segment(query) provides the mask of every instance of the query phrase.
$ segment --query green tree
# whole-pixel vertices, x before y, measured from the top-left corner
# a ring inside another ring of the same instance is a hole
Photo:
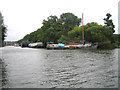
[[[81,18],[79,18],[72,13],[62,13],[64,14],[60,15],[60,19],[62,22],[62,23],[64,26],[66,30],[66,32],[70,31],[71,30],[76,26],[79,26],[81,22]]]
[[[62,35],[61,36],[58,40],[59,43],[66,41],[67,41],[71,40],[67,37],[69,36]]]
[[[5,25],[4,24],[3,16],[2,15],[0,11],[0,47],[3,46],[4,41],[6,36],[7,29]]]
[[[44,34],[41,28],[40,27],[37,31],[37,42],[44,42]]]
[[[71,41],[82,40],[82,27],[79,27],[78,26],[74,27],[71,31],[68,32],[68,36],[70,40]]]
[[[113,33],[115,32],[114,27],[115,29],[115,25],[113,23],[112,19],[109,18],[112,16],[110,13],[108,13],[106,14],[107,18],[102,19],[104,20],[104,24],[112,29]]]
[[[43,20],[43,24],[42,22],[43,26],[41,27],[43,31],[44,31],[51,27],[52,25],[53,27],[58,20],[57,16],[52,16],[52,15],[48,17],[47,20]]]
[[[48,42],[52,41],[53,42],[57,42],[57,38],[58,40],[61,35],[63,28],[62,30],[63,26],[62,28],[62,22],[56,17],[58,16],[50,16],[46,19],[48,20],[43,20],[43,25],[41,29],[41,35],[42,33],[41,37],[42,36],[41,38],[43,39],[43,42]],[[40,35],[39,36],[40,38]]]
[[[27,41],[25,40],[32,42],[36,42],[40,41],[45,43],[46,42],[53,42],[57,43],[57,42],[61,36],[62,37],[63,35],[67,35],[69,30],[70,32],[75,26],[79,26],[81,21],[82,20],[73,14],[71,13],[63,13],[62,16],[61,14],[59,19],[57,16],[54,15],[53,17],[52,15],[47,18],[47,20],[43,20],[43,26],[36,31],[29,34],[25,36],[22,40],[23,40]]]
[[[89,22],[91,23],[87,23],[84,27],[85,30],[93,26],[97,26],[99,24],[95,22]]]
[[[96,25],[98,26],[94,26],[87,29],[85,35],[86,36],[85,39],[90,42],[96,43],[96,42],[100,43],[101,42],[105,42],[110,41],[109,38],[109,36],[112,34],[109,32],[109,28],[101,25]],[[107,34],[105,33],[108,32]]]
[[[29,41],[30,37],[30,34],[28,34],[24,36],[23,39],[19,40],[19,42],[22,41]]]
[[[75,27],[70,31],[66,34],[68,35],[62,35],[61,38],[59,38],[58,42],[69,41],[73,42],[72,41],[82,40],[82,27],[79,27],[77,26]]]

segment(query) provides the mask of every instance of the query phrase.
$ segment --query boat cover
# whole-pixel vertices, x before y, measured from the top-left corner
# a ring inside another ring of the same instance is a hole
[[[64,47],[64,44],[63,43],[59,43],[58,46],[59,47]]]

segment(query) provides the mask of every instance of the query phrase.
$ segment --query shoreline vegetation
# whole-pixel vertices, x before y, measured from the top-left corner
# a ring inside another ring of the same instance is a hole
[[[3,47],[4,45],[4,41],[6,36],[7,28],[7,27],[4,23],[4,19],[1,12],[0,13],[0,47]]]
[[[52,15],[47,18],[47,20],[43,20],[42,25],[43,23],[43,26],[35,31],[30,33],[30,34],[25,35],[22,39],[18,40],[18,43],[25,42],[35,43],[38,42],[43,42],[45,44],[47,42],[61,43],[64,42],[70,42],[82,40],[82,24],[81,26],[82,19],[77,17],[77,16],[72,13],[64,13],[60,15],[60,18],[54,15],[53,17]],[[84,25],[84,37],[87,42],[93,43],[97,43],[99,49],[109,49],[118,48],[120,45],[120,34],[114,34],[115,30],[114,31],[115,26],[110,18],[112,15],[109,13],[107,13],[106,16],[107,17],[103,19],[105,25],[99,25],[98,23],[94,22],[86,23],[88,24]]]

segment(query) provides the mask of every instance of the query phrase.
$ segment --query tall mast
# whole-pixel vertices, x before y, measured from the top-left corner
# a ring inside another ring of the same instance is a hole
[[[83,17],[83,12],[82,15],[82,34],[83,46],[84,44],[84,28]]]

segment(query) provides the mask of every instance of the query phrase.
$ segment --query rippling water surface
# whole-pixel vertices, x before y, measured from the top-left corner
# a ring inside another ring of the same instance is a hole
[[[56,50],[36,49],[30,48],[10,47],[3,47],[5,48],[0,48],[1,51],[2,49],[3,77],[3,88],[53,88],[117,88],[118,86],[118,50],[120,49],[106,50]]]

